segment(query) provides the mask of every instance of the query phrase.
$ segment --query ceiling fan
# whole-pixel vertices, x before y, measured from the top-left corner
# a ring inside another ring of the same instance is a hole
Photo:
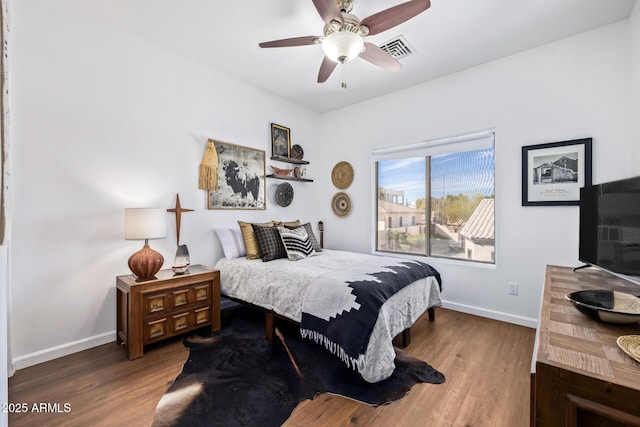
[[[325,23],[323,36],[305,36],[258,43],[261,48],[269,48],[299,46],[321,44],[325,55],[320,67],[317,81],[324,84],[339,63],[344,64],[358,57],[383,68],[392,71],[398,71],[402,66],[398,61],[373,43],[363,41],[364,37],[378,34],[396,26],[412,18],[430,7],[430,0],[411,0],[384,10],[361,20],[356,16],[350,13],[353,7],[354,0],[312,0],[319,14]],[[343,80],[342,87],[347,88]]]

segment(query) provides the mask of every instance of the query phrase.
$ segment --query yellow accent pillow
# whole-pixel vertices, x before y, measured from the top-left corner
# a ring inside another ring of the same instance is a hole
[[[252,227],[252,223],[238,221],[241,231],[246,250],[246,255],[247,259],[260,259],[261,257],[260,249],[257,241]],[[257,223],[258,225],[265,226],[270,226],[274,225],[270,222],[265,223]]]

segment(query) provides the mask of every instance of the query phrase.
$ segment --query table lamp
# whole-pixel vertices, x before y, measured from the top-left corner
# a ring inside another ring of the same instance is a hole
[[[165,260],[162,255],[148,246],[148,239],[160,239],[166,237],[166,210],[162,208],[125,208],[125,240],[145,240],[143,248],[131,255],[128,261],[129,268],[137,277],[137,281],[141,281],[155,279],[155,275],[161,268]]]

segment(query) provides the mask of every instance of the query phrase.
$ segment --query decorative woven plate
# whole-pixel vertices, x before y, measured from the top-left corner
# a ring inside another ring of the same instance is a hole
[[[333,196],[331,204],[333,211],[337,216],[342,217],[347,216],[350,212],[352,207],[350,198],[347,194],[343,192],[339,192]]]
[[[286,207],[290,205],[293,199],[294,193],[292,186],[288,183],[283,183],[278,185],[276,189],[275,198],[276,198],[276,202],[279,206]]]
[[[617,342],[618,346],[628,355],[636,361],[640,362],[640,335],[626,335],[618,337]]]
[[[351,184],[353,180],[354,176],[354,172],[353,168],[351,164],[345,161],[341,161],[335,165],[332,171],[332,181],[335,187],[339,189],[344,189],[348,188]]]
[[[297,144],[296,144],[291,147],[290,152],[290,157],[294,159],[301,160],[302,160],[304,156],[304,152],[301,146]]]

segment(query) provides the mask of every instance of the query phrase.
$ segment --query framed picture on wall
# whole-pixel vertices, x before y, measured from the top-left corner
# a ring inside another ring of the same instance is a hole
[[[286,157],[290,156],[291,143],[290,134],[290,129],[286,127],[273,123],[271,125],[272,151],[272,156]]]
[[[581,187],[590,186],[592,182],[592,138],[580,139],[526,146],[522,146],[522,206],[579,205]]]
[[[208,191],[208,209],[266,209],[265,186],[265,151],[219,141],[214,141],[218,160],[218,191]]]

